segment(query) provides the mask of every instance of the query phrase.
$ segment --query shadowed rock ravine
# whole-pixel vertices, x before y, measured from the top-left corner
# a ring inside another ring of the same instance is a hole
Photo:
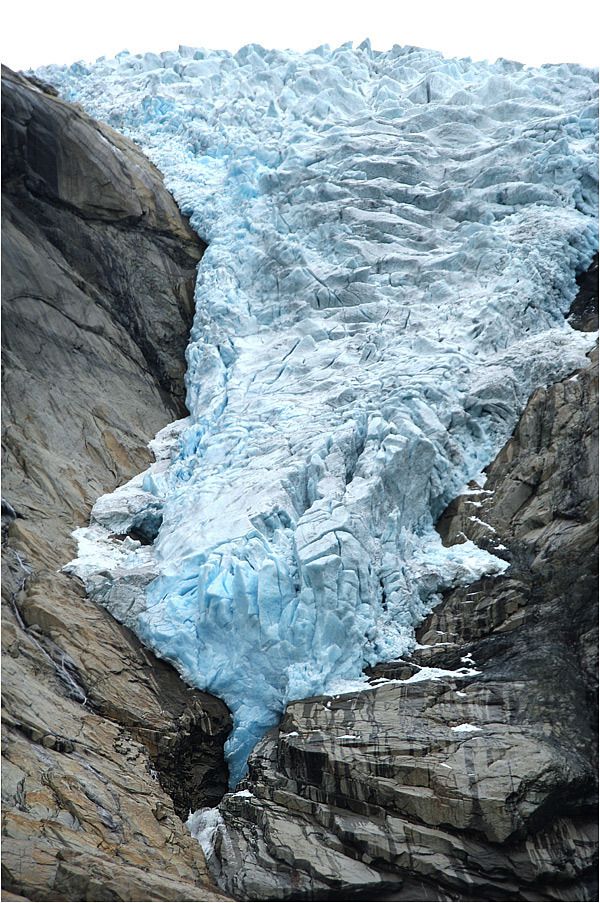
[[[192,313],[196,268],[204,247],[179,212],[159,173],[133,144],[31,81],[2,69],[3,230],[3,542],[2,647],[3,651],[2,876],[6,899],[56,900],[147,900],[224,899],[210,884],[202,854],[181,823],[191,807],[217,803],[228,782],[222,747],[231,727],[223,702],[185,686],[172,668],[144,648],[133,634],[85,597],[79,584],[58,571],[73,554],[72,528],[86,522],[94,499],[143,468],[151,457],[146,444],[156,431],[183,413],[184,354]]]

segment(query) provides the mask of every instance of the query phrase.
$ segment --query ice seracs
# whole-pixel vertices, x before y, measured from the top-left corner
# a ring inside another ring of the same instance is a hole
[[[299,54],[247,46],[235,54],[182,48],[177,52],[131,56],[41,72],[72,99],[134,138],[160,167],[183,210],[210,245],[199,269],[194,323],[187,353],[188,417],[157,442],[158,463],[127,487],[96,503],[90,529],[79,531],[79,557],[70,567],[85,580],[89,592],[134,629],[158,654],[171,660],[190,683],[223,697],[235,716],[228,752],[233,783],[243,774],[247,754],[268,726],[276,722],[286,702],[360,680],[364,665],[401,655],[412,646],[414,628],[443,588],[507,566],[469,543],[445,550],[433,528],[436,518],[462,485],[476,477],[506,439],[532,390],[580,366],[593,338],[573,330],[563,319],[576,290],[575,275],[588,265],[596,245],[597,78],[591,71],[568,65],[530,69],[504,61],[489,65],[406,47],[378,54],[366,44]]]

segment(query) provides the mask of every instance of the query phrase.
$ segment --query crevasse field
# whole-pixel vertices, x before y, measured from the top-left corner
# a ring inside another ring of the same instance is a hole
[[[67,97],[136,140],[161,170],[182,209],[209,246],[198,271],[195,320],[187,352],[188,417],[162,431],[152,445],[158,462],[126,486],[97,501],[89,528],[77,531],[80,555],[69,567],[85,581],[88,591],[180,671],[188,682],[223,698],[234,714],[234,730],[227,746],[232,785],[242,777],[250,750],[291,699],[342,691],[360,679],[365,665],[399,656],[414,646],[414,629],[444,588],[504,569],[505,563],[467,543],[445,550],[433,526],[446,505],[487,464],[508,437],[531,391],[581,365],[594,337],[574,331],[563,318],[576,292],[575,276],[589,264],[597,243],[597,74],[571,64],[526,69],[513,62],[479,63],[408,47],[375,53],[367,43],[300,54],[247,46],[236,54],[190,49],[40,70]],[[156,540],[151,544],[114,537],[133,528]]]

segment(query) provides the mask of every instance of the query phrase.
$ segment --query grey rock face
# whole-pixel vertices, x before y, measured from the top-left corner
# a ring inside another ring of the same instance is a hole
[[[372,670],[373,688],[360,694],[308,700],[289,705],[280,728],[269,733],[253,756],[244,792],[223,798],[210,864],[222,887],[245,899],[466,900],[596,900],[597,822],[596,804],[597,718],[597,355],[588,368],[532,395],[513,436],[488,469],[487,482],[451,503],[438,527],[448,545],[469,538],[512,563],[506,574],[448,594],[419,630],[419,648],[409,661],[390,662]]]
[[[140,472],[151,459],[146,444],[158,430],[183,413],[184,352],[192,311],[195,270],[204,247],[179,213],[158,172],[131,143],[24,78],[3,69],[3,322],[4,327],[3,464],[3,783],[3,885],[10,898],[44,900],[141,900],[222,899],[210,883],[202,853],[179,820],[192,808],[218,802],[227,784],[222,748],[230,728],[229,712],[218,699],[186,688],[173,669],[144,649],[133,635],[85,597],[79,585],[58,571],[75,553],[69,531],[86,522],[94,499]]]

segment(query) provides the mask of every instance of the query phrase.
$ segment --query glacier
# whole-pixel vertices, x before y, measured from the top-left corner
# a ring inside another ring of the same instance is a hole
[[[582,365],[595,337],[574,331],[564,317],[576,292],[576,275],[588,266],[597,247],[597,73],[572,64],[529,68],[507,60],[479,62],[407,46],[378,53],[367,42],[300,53],[248,46],[235,53],[189,48],[44,68],[36,72],[71,100],[135,140],[161,170],[178,203],[209,246],[198,270],[195,317],[187,351],[187,418],[170,425],[150,443],[157,461],[144,473],[95,504],[89,527],[77,530],[78,556],[67,568],[84,580],[88,592],[180,671],[185,680],[226,700],[235,724],[226,748],[232,786],[243,777],[248,754],[290,700],[337,691],[360,678],[366,665],[402,655],[414,647],[414,630],[445,588],[504,570],[506,562],[470,544],[444,548],[434,527],[438,516],[463,485],[480,473],[506,440],[532,391]]]

